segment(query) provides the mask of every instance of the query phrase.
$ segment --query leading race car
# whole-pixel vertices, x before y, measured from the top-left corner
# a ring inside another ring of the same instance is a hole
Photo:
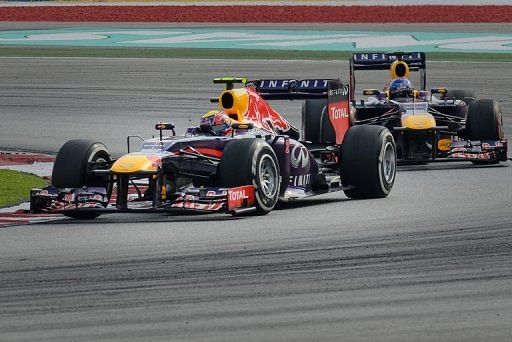
[[[364,89],[363,94],[370,97],[356,101],[353,90],[351,97],[354,108],[354,125],[372,124],[385,126],[392,132],[397,144],[397,155],[400,163],[411,163],[439,161],[470,161],[476,164],[493,164],[507,160],[507,141],[504,136],[501,110],[498,102],[488,99],[476,99],[472,91],[462,90],[448,90],[442,87],[433,88],[429,91],[426,90],[426,60],[425,53],[420,52],[398,53],[354,53],[350,61],[350,81],[351,89],[355,89],[356,80],[355,75],[356,70],[390,70],[391,81],[383,90],[375,89]],[[416,90],[409,80],[409,71],[416,71],[420,73],[420,87]]]
[[[395,141],[387,128],[367,125],[351,126],[349,116],[349,87],[334,79],[292,80],[254,80],[226,78],[215,79],[213,83],[224,83],[226,88],[213,102],[218,102],[219,109],[206,113],[198,126],[188,128],[184,136],[176,137],[173,124],[158,123],[159,137],[143,141],[140,151],[126,154],[114,161],[104,144],[91,140],[72,140],[65,143],[57,154],[52,175],[52,185],[43,189],[33,189],[31,193],[31,210],[35,212],[44,211],[57,211],[74,218],[94,218],[105,212],[176,211],[243,213],[268,214],[279,200],[295,200],[341,190],[350,198],[382,198],[388,195],[394,183],[396,168]],[[333,131],[333,141],[328,143],[319,139],[312,141],[300,138],[298,130],[272,108],[267,99],[306,99],[303,110],[304,127],[310,132],[321,131],[321,126],[328,122]],[[318,113],[310,104],[317,99],[328,101],[323,113]],[[164,136],[165,130],[172,131],[172,136]],[[241,88],[233,88],[236,83],[242,83]]]

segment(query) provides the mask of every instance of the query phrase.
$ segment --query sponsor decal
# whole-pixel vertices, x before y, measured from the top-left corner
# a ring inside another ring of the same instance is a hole
[[[347,96],[349,91],[349,89],[348,85],[346,85],[341,88],[339,88],[329,89],[329,91],[328,95],[331,96],[339,96],[339,95],[343,96]]]
[[[400,103],[400,107],[408,114],[428,113],[428,102],[415,102],[411,103]]]
[[[263,129],[269,132],[274,132],[274,127],[283,132],[287,132],[290,128],[290,124],[278,113],[269,105],[262,99],[255,89],[248,88],[247,90],[250,96],[249,107],[245,115],[245,119],[249,121],[253,121],[261,124]]]
[[[229,210],[243,207],[247,207],[251,206],[254,202],[255,198],[255,193],[254,186],[251,185],[243,186],[228,189],[228,208]]]
[[[329,80],[321,80],[315,79],[313,80],[304,80],[296,81],[296,87],[298,90],[309,89],[322,89],[320,90],[327,88]]]
[[[249,197],[245,194],[245,189],[241,189],[243,190],[239,190],[231,191],[229,193],[229,201],[240,201],[245,199]]]
[[[290,80],[262,80],[259,85],[260,88],[277,89],[287,90],[289,87]]]
[[[334,121],[335,120],[341,119],[345,118],[347,118],[349,117],[347,108],[342,107],[340,108],[339,108],[334,105],[329,108],[330,110],[330,114]]]
[[[126,163],[119,165],[120,168],[127,169],[131,168],[135,166],[135,164],[131,163]]]
[[[163,143],[159,141],[155,142],[144,142],[141,147],[140,150],[140,152],[144,152],[148,153],[155,152],[159,152],[161,151],[163,147]]]
[[[329,83],[328,102],[328,109],[329,119],[334,129],[336,137],[336,143],[341,144],[343,140],[344,136],[350,125],[349,112],[349,89],[348,85],[343,85],[337,81],[332,81]]]
[[[313,79],[297,80],[293,79],[279,80],[273,79],[271,80],[263,80],[259,81],[258,86],[259,90],[263,92],[268,91],[276,92],[277,91],[284,91],[293,90],[297,91],[312,90],[320,90],[318,91],[326,90],[329,82],[329,80],[323,79]]]
[[[309,151],[301,144],[296,144],[293,148],[291,152],[290,159],[291,166],[296,169],[306,169],[306,172],[309,171]]]
[[[309,186],[311,179],[311,174],[303,174],[305,175],[291,176],[290,177],[290,185],[293,187],[307,188]]]
[[[363,64],[366,62],[371,62],[372,64],[394,62],[399,56],[401,60],[412,62],[418,62],[422,60],[421,52],[411,52],[413,53],[403,55],[399,54],[375,53],[354,53],[354,62]]]
[[[451,139],[440,139],[438,142],[438,149],[441,151],[446,151],[450,150],[452,143]]]
[[[486,160],[495,159],[496,157],[495,153],[491,152],[459,152],[451,155],[451,158],[460,159],[471,159]]]

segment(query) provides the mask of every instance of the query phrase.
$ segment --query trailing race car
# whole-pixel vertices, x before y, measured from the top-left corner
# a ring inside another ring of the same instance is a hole
[[[266,214],[272,210],[279,199],[287,201],[343,190],[349,198],[382,198],[388,195],[394,183],[396,168],[396,155],[394,138],[386,127],[368,125],[350,126],[349,115],[349,87],[336,80],[250,80],[234,78],[215,79],[213,83],[223,83],[227,88],[211,102],[219,102],[219,109],[205,114],[197,127],[189,127],[182,138],[175,135],[174,124],[158,123],[159,137],[143,141],[140,151],[126,154],[114,161],[104,144],[91,140],[73,140],[66,142],[58,152],[52,174],[52,185],[43,189],[33,189],[31,193],[31,211],[56,211],[75,218],[94,218],[105,212],[176,211],[247,213]],[[334,139],[332,143],[312,142],[299,140],[299,131],[271,107],[266,99],[316,99],[327,100],[328,117],[317,118],[306,103],[303,110],[305,125],[309,129],[314,125],[320,127],[322,118],[328,120],[333,129]],[[172,131],[172,136],[164,136],[164,130]],[[234,89],[235,83],[243,83],[242,87]]]
[[[397,146],[397,156],[400,163],[412,163],[434,161],[470,161],[476,164],[493,164],[507,160],[507,141],[504,136],[500,106],[496,101],[488,99],[475,99],[473,91],[461,90],[450,90],[440,87],[426,91],[426,59],[423,52],[399,53],[354,53],[350,61],[350,86],[354,91],[356,83],[355,70],[390,70],[391,80],[384,90],[374,89],[364,89],[363,94],[369,96],[366,100],[356,100],[352,91],[351,98],[354,109],[353,124],[357,125],[368,124],[385,126],[393,133]],[[414,89],[408,79],[410,71],[420,71],[420,89]]]

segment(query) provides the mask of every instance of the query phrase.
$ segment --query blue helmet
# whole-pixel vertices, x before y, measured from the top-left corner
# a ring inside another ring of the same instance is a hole
[[[398,98],[406,98],[410,96],[410,93],[413,89],[411,82],[408,79],[404,78],[397,78],[390,83],[389,88],[389,95],[391,99]]]

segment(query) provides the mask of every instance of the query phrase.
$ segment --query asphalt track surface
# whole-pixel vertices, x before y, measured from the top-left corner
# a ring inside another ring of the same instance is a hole
[[[512,168],[509,163],[494,167],[480,167],[459,163],[401,167],[392,193],[386,199],[353,201],[338,193],[296,204],[286,204],[264,217],[133,215],[110,215],[91,221],[65,221],[0,229],[0,341],[158,340],[219,341],[506,341],[512,336]],[[217,94],[211,80],[214,76],[239,75],[252,77],[293,78],[348,76],[347,62],[99,59],[6,59],[0,62],[1,147],[56,151],[65,140],[76,137],[93,137],[105,142],[114,152],[123,152],[125,134],[151,135],[155,121],[171,118],[181,131],[211,107],[207,99]],[[429,63],[429,86],[445,85],[449,88],[475,89],[478,98],[491,97],[503,103],[507,134],[512,137],[511,64]],[[300,102],[278,104],[292,122],[298,123]],[[362,72],[359,83],[381,88],[386,77]]]
[[[2,58],[0,65],[2,80],[0,84],[1,123],[0,148],[19,149],[56,152],[65,141],[75,138],[90,138],[104,142],[111,151],[118,154],[126,151],[126,135],[137,135],[150,138],[155,133],[154,124],[160,120],[174,122],[178,133],[183,133],[187,127],[197,125],[201,116],[217,106],[209,102],[210,97],[218,96],[223,87],[212,83],[213,77],[240,76],[251,78],[338,78],[348,83],[349,71],[348,61],[264,61],[157,59],[81,58]],[[428,64],[427,89],[438,86],[445,86],[449,89],[463,89],[474,90],[477,97],[497,100],[501,105],[504,116],[506,134],[512,135],[512,101],[510,97],[512,76],[511,63],[474,63],[438,62]],[[357,72],[357,95],[364,88],[382,88],[388,79],[388,72]],[[276,107],[296,126],[300,127],[301,101],[274,102]],[[410,77],[414,84],[419,84],[417,72]]]

